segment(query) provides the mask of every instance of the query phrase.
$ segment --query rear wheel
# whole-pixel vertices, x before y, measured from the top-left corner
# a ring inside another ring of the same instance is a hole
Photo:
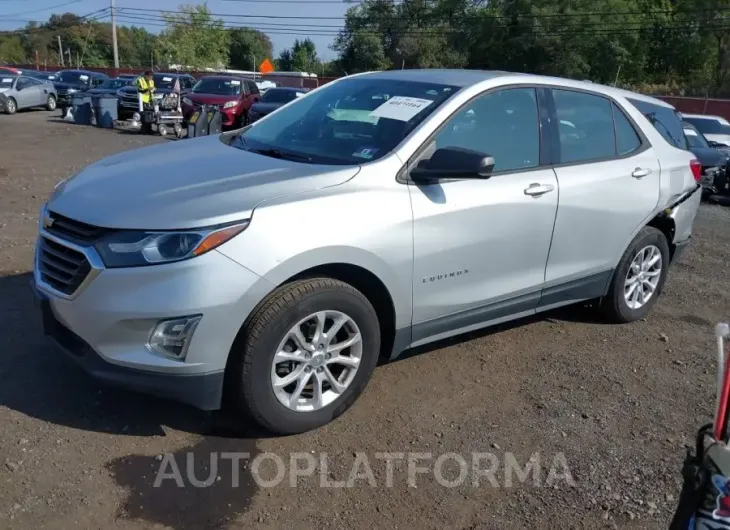
[[[227,372],[228,397],[239,410],[270,431],[281,434],[291,434],[307,431],[328,423],[346,411],[363,391],[376,366],[380,347],[380,331],[376,313],[365,296],[348,284],[329,278],[318,278],[294,282],[277,289],[252,313],[233,349]]]
[[[5,112],[10,115],[14,114],[17,110],[17,104],[15,100],[11,97],[7,99]]]
[[[47,99],[46,108],[48,111],[52,111],[56,109],[56,99],[53,95],[49,95]]]
[[[667,276],[669,264],[669,247],[665,234],[653,227],[644,227],[637,235],[626,250],[613,276],[607,296],[602,300],[602,310],[611,321],[623,323],[635,321],[645,316],[656,302],[660,294]]]

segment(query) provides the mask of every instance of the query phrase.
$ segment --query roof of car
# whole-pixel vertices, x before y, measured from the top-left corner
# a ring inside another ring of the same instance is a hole
[[[154,72],[154,75],[158,76],[173,77],[193,77],[189,74],[183,73],[176,73],[158,72]]]
[[[519,77],[520,82],[528,83],[553,84],[573,88],[603,93],[607,95],[619,96],[643,101],[664,107],[673,108],[671,104],[656,98],[633,92],[588,81],[582,81],[564,78],[546,76],[503,71],[466,70],[448,69],[420,69],[404,70],[395,70],[357,74],[373,78],[413,81],[429,82],[462,87],[460,88],[471,86],[487,80],[499,77]]]
[[[292,87],[280,87],[276,86],[278,87],[271,87],[267,90],[270,91],[283,91],[302,92],[306,92],[310,89],[306,88]]]
[[[58,72],[59,73],[69,72],[74,73],[86,74],[97,77],[108,77],[107,74],[99,72],[92,71],[80,69],[66,69]]]

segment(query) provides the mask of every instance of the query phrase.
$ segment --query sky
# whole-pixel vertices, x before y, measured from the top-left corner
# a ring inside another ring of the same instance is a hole
[[[227,25],[239,24],[244,25],[249,24],[268,34],[273,44],[275,56],[283,49],[291,47],[295,39],[309,37],[315,42],[319,57],[328,61],[336,56],[328,47],[334,41],[331,35],[305,35],[303,31],[298,34],[282,34],[286,32],[297,33],[297,30],[286,26],[290,24],[300,28],[304,25],[341,26],[345,12],[352,4],[327,2],[317,3],[312,0],[291,0],[287,2],[276,0],[269,2],[262,0],[208,0],[207,4],[212,13],[231,15],[253,15],[254,18],[226,18]],[[0,0],[0,30],[17,29],[24,26],[27,21],[34,20],[41,22],[47,21],[50,15],[68,12],[84,15],[108,7],[111,0]],[[203,0],[116,0],[116,5],[120,14],[124,14],[124,8],[136,8],[170,10],[175,10],[182,4],[203,3]],[[155,33],[160,31],[159,21],[155,21],[146,28]],[[336,28],[308,30],[313,33],[334,33]],[[307,19],[284,18],[268,19],[273,15],[279,17],[312,17]],[[120,21],[118,25],[133,25],[131,21]],[[145,22],[139,20],[133,23],[139,26],[145,26]],[[143,16],[144,13],[136,12],[133,16]]]

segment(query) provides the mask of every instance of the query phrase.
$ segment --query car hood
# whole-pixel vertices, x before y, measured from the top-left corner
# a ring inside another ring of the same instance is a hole
[[[0,87],[0,93],[7,92],[11,90],[11,88],[5,87]]]
[[[238,101],[241,97],[238,95],[222,95],[198,93],[188,92],[185,97],[186,97],[194,103],[213,105],[219,105],[224,104],[230,101]]]
[[[272,112],[277,109],[284,105],[284,103],[270,103],[258,102],[251,106],[251,111],[255,112],[261,115],[265,115]]]
[[[707,167],[716,166],[724,166],[729,156],[713,148],[692,148],[691,151],[697,158],[702,165]]]
[[[298,163],[248,152],[226,145],[218,135],[198,139],[170,142],[121,153],[94,163],[61,184],[54,190],[48,203],[49,210],[73,219],[97,226],[110,228],[158,230],[195,228],[240,220],[249,216],[255,207],[265,200],[341,184],[352,178],[359,170],[359,166],[328,166]]]

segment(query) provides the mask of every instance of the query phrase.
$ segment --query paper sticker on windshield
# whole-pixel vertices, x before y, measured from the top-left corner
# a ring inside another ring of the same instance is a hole
[[[378,150],[377,148],[366,147],[362,147],[357,151],[352,154],[351,156],[366,159],[372,159],[375,154]]]
[[[82,81],[87,81],[89,80],[89,76],[87,75],[80,75],[79,78]]]
[[[231,80],[230,83],[230,85],[234,86],[238,86],[242,83],[240,81],[236,80]]]
[[[690,129],[684,129],[684,131],[685,135],[692,136],[697,136],[697,134],[694,130]]]
[[[296,92],[295,95],[296,98],[301,97],[305,95],[305,93],[303,92]]]
[[[165,82],[171,82],[172,80],[172,78],[170,77],[163,77],[162,81]]]
[[[13,79],[14,78],[3,78],[2,81],[2,83],[12,83]]]
[[[389,99],[370,113],[370,116],[391,119],[402,121],[409,121],[422,110],[434,102],[427,99],[399,96],[394,96]]]

